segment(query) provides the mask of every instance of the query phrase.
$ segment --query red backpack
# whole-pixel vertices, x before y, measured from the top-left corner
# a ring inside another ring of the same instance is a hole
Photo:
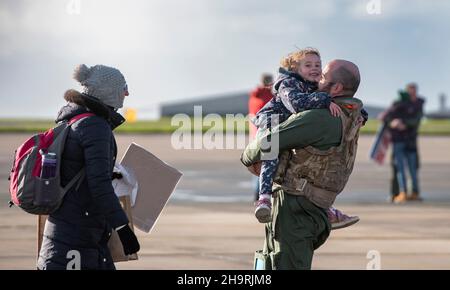
[[[63,188],[60,184],[60,173],[61,159],[65,144],[71,125],[80,120],[95,114],[91,113],[84,113],[74,117],[69,121],[64,121],[43,133],[36,134],[23,143],[16,151],[12,169],[9,177],[10,183],[10,192],[11,196],[10,207],[14,204],[31,214],[39,214],[46,215],[51,213],[58,209],[66,193],[77,181],[81,181],[84,174],[84,168]],[[55,154],[56,158],[56,173],[54,177],[48,178],[41,178],[42,160],[42,152],[50,152]]]

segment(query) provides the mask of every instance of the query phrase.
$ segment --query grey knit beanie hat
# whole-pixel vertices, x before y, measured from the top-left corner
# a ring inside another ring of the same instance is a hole
[[[124,95],[124,91],[128,88],[124,77],[120,71],[114,68],[102,65],[96,65],[88,68],[84,63],[75,68],[73,77],[83,86],[83,93],[96,98],[105,104],[116,109],[123,107]]]

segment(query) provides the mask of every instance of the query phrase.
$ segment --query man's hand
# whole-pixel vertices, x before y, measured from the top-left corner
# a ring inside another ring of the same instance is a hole
[[[253,174],[253,175],[258,176],[260,175],[261,167],[261,162],[258,162],[253,164],[246,168]]]
[[[359,116],[357,120],[357,126],[360,126],[361,127],[365,125],[366,121],[364,118],[365,117]]]
[[[338,117],[342,114],[342,110],[338,105],[333,102],[331,102],[329,107],[330,113],[331,111],[332,116],[337,117]]]

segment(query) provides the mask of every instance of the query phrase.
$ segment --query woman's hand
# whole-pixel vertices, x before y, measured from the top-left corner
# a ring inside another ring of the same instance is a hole
[[[390,126],[391,128],[401,130],[405,130],[406,128],[406,127],[402,121],[402,120],[398,118],[391,120]]]
[[[140,245],[138,241],[136,236],[129,226],[128,223],[127,225],[120,227],[117,231],[118,234],[122,244],[125,255],[130,255],[136,253],[140,250]]]

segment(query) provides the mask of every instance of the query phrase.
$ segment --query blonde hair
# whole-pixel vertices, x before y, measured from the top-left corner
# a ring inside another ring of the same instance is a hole
[[[314,48],[310,47],[306,47],[306,48],[298,50],[298,51],[290,53],[289,55],[281,59],[280,63],[281,67],[282,67],[289,71],[294,71],[294,72],[298,70],[300,63],[308,54],[314,54],[318,56],[320,59],[320,54],[318,50]]]

